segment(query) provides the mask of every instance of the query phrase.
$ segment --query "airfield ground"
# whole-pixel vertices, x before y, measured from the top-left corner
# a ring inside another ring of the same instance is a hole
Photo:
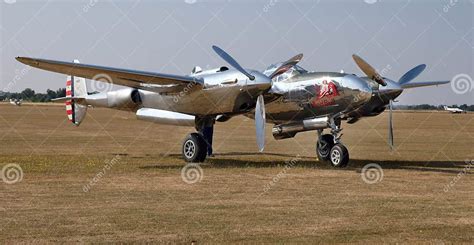
[[[0,243],[33,242],[135,242],[198,243],[249,242],[267,243],[282,242],[318,243],[337,242],[389,242],[456,242],[472,243],[474,239],[474,182],[472,165],[464,161],[474,159],[474,114],[455,115],[444,112],[394,112],[396,150],[392,152],[387,148],[387,114],[363,120],[354,125],[345,125],[343,140],[350,150],[352,161],[347,169],[334,169],[316,159],[314,149],[316,136],[314,132],[301,133],[294,139],[275,141],[271,135],[271,126],[267,127],[267,144],[264,155],[257,153],[253,121],[240,116],[217,126],[215,131],[215,156],[202,165],[202,179],[193,185],[183,181],[181,173],[184,164],[180,157],[181,141],[192,129],[158,125],[136,120],[132,113],[93,108],[81,127],[74,127],[67,122],[63,106],[29,105],[18,107],[8,104],[0,104],[0,168],[12,163],[21,166],[23,179],[13,185],[0,181]],[[375,184],[367,184],[361,176],[361,170],[367,163],[377,163],[383,168],[383,177]]]

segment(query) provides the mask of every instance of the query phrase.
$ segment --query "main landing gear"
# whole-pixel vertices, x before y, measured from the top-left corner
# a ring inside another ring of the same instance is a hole
[[[341,168],[346,167],[349,161],[349,153],[346,147],[340,142],[342,128],[340,127],[341,121],[338,117],[337,119],[330,119],[331,134],[323,134],[323,130],[318,130],[318,141],[316,144],[316,152],[320,161],[329,161],[333,167]]]
[[[182,156],[186,162],[192,162],[196,163],[200,162],[204,162],[207,156],[212,156],[212,146],[213,130],[213,126],[215,122],[214,118],[200,118],[196,120],[196,128],[198,132],[189,134],[185,139],[182,146]]]

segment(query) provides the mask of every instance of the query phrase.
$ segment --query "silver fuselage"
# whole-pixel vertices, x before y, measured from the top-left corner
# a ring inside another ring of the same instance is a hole
[[[274,81],[269,91],[265,96],[266,117],[268,122],[276,124],[324,116],[347,113],[360,107],[371,99],[372,92],[370,87],[363,79],[351,74],[327,72],[315,72],[296,75],[283,81]],[[141,103],[137,108],[151,108],[177,112],[197,116],[246,114],[246,116],[253,117],[253,110],[255,106],[255,98],[261,93],[263,84],[255,83],[237,71],[231,70],[216,74],[202,74],[204,82],[201,89],[195,89],[192,85],[177,93],[162,93],[140,90]]]

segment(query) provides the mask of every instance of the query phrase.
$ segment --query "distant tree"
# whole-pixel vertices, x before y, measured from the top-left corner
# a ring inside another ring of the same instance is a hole
[[[57,95],[55,91],[49,89],[47,89],[46,93],[49,101],[50,100],[58,97],[57,96]]]
[[[467,110],[468,109],[468,105],[466,104],[462,104],[464,105],[460,105],[459,108],[463,110]]]
[[[63,97],[67,96],[66,95],[66,89],[64,88],[59,88],[56,92],[56,98]]]
[[[35,91],[30,88],[27,88],[21,92],[21,98],[24,100],[32,100],[34,98],[35,92]]]

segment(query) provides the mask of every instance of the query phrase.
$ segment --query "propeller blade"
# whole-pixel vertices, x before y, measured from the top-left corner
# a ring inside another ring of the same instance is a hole
[[[398,83],[401,85],[409,82],[416,78],[418,76],[425,70],[426,66],[425,64],[422,64],[415,67],[406,73],[399,79]]]
[[[234,68],[242,73],[247,76],[250,80],[254,80],[255,78],[255,76],[254,76],[249,73],[243,68],[240,65],[237,61],[230,56],[230,55],[220,48],[214,45],[213,47],[212,45],[213,50],[223,59],[230,65]]]
[[[360,57],[357,55],[354,54],[352,55],[353,59],[360,69],[370,78],[378,83],[383,86],[386,86],[387,84],[382,77],[373,67]]]
[[[277,76],[281,74],[282,74],[290,69],[303,59],[303,54],[299,54],[291,58],[285,62],[272,73],[269,77],[272,79]]]
[[[394,150],[394,146],[393,129],[393,122],[392,118],[393,104],[393,100],[390,100],[389,103],[389,143],[391,150]]]
[[[259,95],[257,99],[257,101],[255,111],[255,122],[256,130],[257,144],[260,152],[263,152],[265,144],[265,108],[263,95]]]

